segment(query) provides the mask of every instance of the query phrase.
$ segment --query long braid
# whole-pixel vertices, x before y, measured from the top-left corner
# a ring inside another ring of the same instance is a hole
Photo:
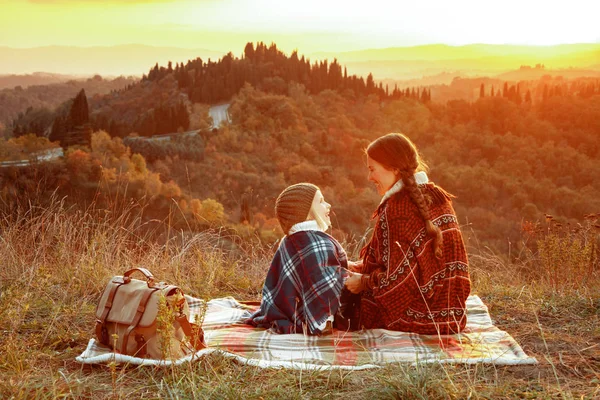
[[[412,170],[411,172],[405,171],[400,171],[400,175],[404,185],[413,203],[416,205],[419,212],[425,223],[426,231],[429,237],[433,238],[433,247],[436,258],[441,259],[443,255],[442,250],[443,237],[440,228],[435,226],[432,222],[430,216],[428,203],[420,188],[418,186],[416,182]]]

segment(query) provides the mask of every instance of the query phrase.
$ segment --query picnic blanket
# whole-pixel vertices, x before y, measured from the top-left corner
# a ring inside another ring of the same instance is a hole
[[[307,336],[300,334],[278,334],[262,328],[255,328],[242,323],[258,306],[241,303],[231,297],[209,300],[203,326],[207,348],[177,360],[160,360],[139,358],[115,353],[91,339],[86,349],[76,360],[82,363],[125,363],[139,365],[175,365],[196,360],[211,352],[217,352],[247,364],[262,367],[279,367],[299,369],[363,369],[383,366],[387,363],[402,362],[414,364],[435,362],[444,363],[486,363],[506,365],[515,364],[536,364],[537,360],[526,355],[512,336],[493,325],[487,307],[478,296],[470,295],[467,301],[467,325],[463,333],[454,335],[422,335],[378,329],[350,332],[335,330],[330,334],[319,336]],[[203,301],[186,295],[192,314],[192,321]]]

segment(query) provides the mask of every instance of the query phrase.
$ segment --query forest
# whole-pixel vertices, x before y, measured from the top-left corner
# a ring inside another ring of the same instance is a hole
[[[451,84],[407,88],[349,74],[336,60],[312,63],[296,52],[288,56],[272,45],[248,43],[239,59],[230,53],[216,62],[198,60],[151,67],[140,81],[130,82],[107,93],[85,97],[80,88],[53,109],[32,108],[5,126],[12,131],[0,144],[2,161],[15,152],[25,154],[62,143],[66,157],[53,162],[32,164],[29,168],[6,167],[0,170],[0,209],[9,214],[30,199],[42,204],[57,196],[80,210],[93,205],[108,210],[133,204],[143,222],[169,220],[176,229],[190,233],[222,225],[238,236],[270,244],[282,236],[273,214],[274,199],[285,186],[305,180],[320,185],[334,212],[333,235],[348,243],[357,242],[366,234],[379,197],[367,179],[364,150],[370,141],[388,132],[404,132],[416,143],[430,167],[429,178],[456,196],[454,203],[469,246],[489,247],[495,251],[515,257],[526,242],[526,231],[532,226],[544,228],[548,214],[568,231],[582,225],[584,216],[600,212],[600,79],[547,76],[533,80],[511,81],[494,78],[455,78]],[[198,129],[198,137],[170,141],[163,145],[131,138],[191,130]],[[210,130],[209,105],[227,102],[232,122]],[[89,135],[73,142],[63,140],[66,136]],[[1,106],[9,94],[0,95]]]
[[[0,89],[0,136],[11,136],[14,128],[13,123],[20,121],[28,122],[34,119],[40,121],[42,126],[31,126],[34,130],[39,131],[48,124],[52,124],[53,117],[55,109],[73,97],[83,89],[91,97],[104,95],[116,90],[122,89],[137,81],[132,77],[120,77],[112,79],[105,79],[99,75],[84,79],[70,79],[66,82],[49,84],[33,84],[25,87],[36,75],[29,77],[12,76],[13,83],[17,79],[23,84]],[[43,131],[36,134],[42,135]]]

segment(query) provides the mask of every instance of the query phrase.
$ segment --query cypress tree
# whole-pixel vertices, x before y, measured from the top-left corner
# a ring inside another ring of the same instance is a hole
[[[372,93],[374,91],[375,87],[373,76],[370,72],[367,78],[366,85],[367,94],[368,93]]]
[[[84,124],[89,123],[89,110],[87,100],[84,89],[82,89],[75,98],[71,107],[69,115],[72,126],[80,126]]]

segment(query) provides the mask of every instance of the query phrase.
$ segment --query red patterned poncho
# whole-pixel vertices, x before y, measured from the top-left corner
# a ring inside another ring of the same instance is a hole
[[[441,260],[436,258],[433,249],[433,240],[426,234],[424,222],[416,206],[412,201],[407,190],[401,190],[384,201],[376,212],[377,221],[371,242],[364,259],[364,274],[370,274],[368,285],[371,289],[361,292],[360,325],[365,328],[380,328],[424,334],[449,334],[459,332],[466,324],[465,303],[470,291],[470,282],[467,255],[457,219],[449,195],[442,189],[431,183],[420,185],[425,196],[432,201],[429,206],[431,221],[443,231],[443,256]]]

